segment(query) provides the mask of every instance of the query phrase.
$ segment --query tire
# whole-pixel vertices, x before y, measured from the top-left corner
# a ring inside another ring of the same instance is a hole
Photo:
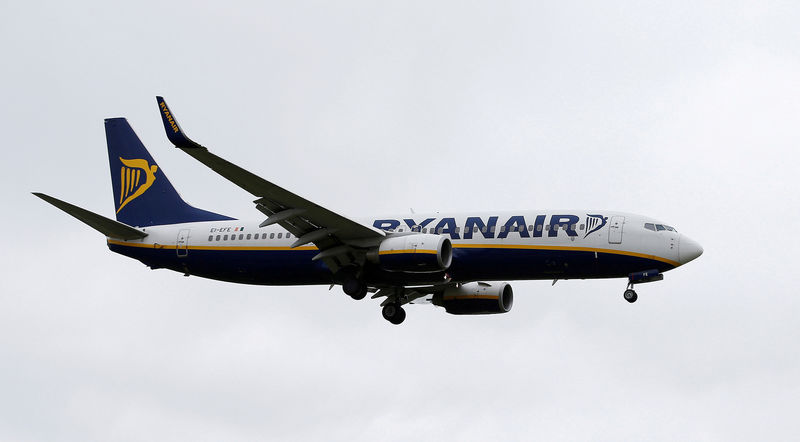
[[[635,303],[638,298],[637,292],[633,291],[635,290],[629,289],[625,291],[623,296],[625,300],[629,302],[630,303]]]
[[[396,306],[392,304],[387,304],[387,305],[383,307],[382,312],[384,319],[391,322],[393,318],[396,314],[397,306]]]
[[[398,305],[392,304],[388,304],[382,308],[382,314],[385,319],[393,324],[398,325],[404,321],[406,317],[406,313],[404,309]]]
[[[361,286],[361,290],[357,293],[350,295],[354,300],[361,300],[365,298],[368,292],[368,289],[366,285]]]
[[[405,310],[401,307],[398,307],[394,316],[390,321],[392,324],[397,325],[401,324],[405,319],[406,318],[406,314]]]
[[[343,288],[344,293],[352,297],[359,294],[362,290],[366,288],[364,284],[360,280],[353,278],[349,278],[344,281],[342,285],[342,290]]]

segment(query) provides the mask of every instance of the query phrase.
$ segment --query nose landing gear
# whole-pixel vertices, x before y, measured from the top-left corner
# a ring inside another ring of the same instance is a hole
[[[625,290],[623,295],[624,299],[630,303],[634,303],[639,297],[633,289],[635,283],[645,283],[659,281],[663,280],[664,278],[663,274],[657,269],[647,270],[628,274],[628,282],[627,289]]]
[[[633,303],[637,301],[638,297],[637,293],[633,290],[633,284],[629,282],[627,290],[626,288],[623,295],[624,299],[630,303]]]

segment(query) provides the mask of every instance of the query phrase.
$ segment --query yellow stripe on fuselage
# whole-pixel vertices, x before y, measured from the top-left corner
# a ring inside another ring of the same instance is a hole
[[[680,266],[678,262],[657,256],[621,250],[600,248],[538,245],[492,244],[474,244],[454,243],[453,248],[492,249],[537,250],[592,252],[630,256],[663,262],[676,267]],[[232,246],[187,246],[189,250],[241,251],[299,251],[318,250],[315,245],[292,248],[287,246]],[[109,239],[107,243],[117,245],[144,248],[169,249],[176,249],[176,244],[161,244],[135,243]],[[392,254],[417,253],[436,254],[436,250],[406,249],[402,250],[390,250],[379,252],[379,255]]]
[[[455,296],[447,296],[443,297],[443,300],[448,301],[448,300],[465,299],[481,299],[498,300],[500,296],[488,295],[457,295]]]
[[[540,245],[511,245],[489,244],[462,244],[454,243],[452,248],[475,248],[498,249],[514,249],[537,250],[577,251],[591,252],[613,254],[631,256],[660,261],[677,267],[680,263],[668,259],[653,255],[649,255],[640,253],[621,250],[584,247],[556,246]]]
[[[317,250],[317,246],[305,246],[293,248],[287,246],[285,247],[249,246],[188,246],[187,249],[192,250],[207,250],[230,251],[234,250],[239,251],[243,250],[284,251],[300,251]],[[175,249],[178,247],[174,244],[169,244],[135,243],[109,239],[106,243],[118,245],[141,248],[170,249]]]
[[[401,254],[411,254],[415,253],[432,254],[438,254],[437,250],[413,249],[403,249],[401,250],[390,250],[380,251],[378,255]]]

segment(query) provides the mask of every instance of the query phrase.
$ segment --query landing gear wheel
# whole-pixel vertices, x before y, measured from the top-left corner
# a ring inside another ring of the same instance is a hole
[[[360,279],[351,278],[344,281],[342,285],[343,290],[346,294],[354,299],[358,300],[362,299],[366,296],[367,290],[367,286]]]
[[[350,295],[354,300],[359,300],[364,299],[368,291],[367,285],[363,285],[360,291],[354,294]]]
[[[632,289],[626,289],[624,293],[624,299],[630,303],[635,303],[638,298],[638,296],[636,292]]]
[[[398,325],[404,321],[406,317],[406,313],[404,309],[400,306],[395,304],[386,304],[382,310],[382,314],[385,319],[393,324]]]

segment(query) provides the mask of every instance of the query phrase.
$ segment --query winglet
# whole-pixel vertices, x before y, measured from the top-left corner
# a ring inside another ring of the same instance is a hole
[[[176,147],[183,148],[203,148],[205,147],[195,142],[186,136],[184,132],[179,125],[173,114],[162,96],[156,96],[157,101],[161,115],[162,121],[168,138]]]

